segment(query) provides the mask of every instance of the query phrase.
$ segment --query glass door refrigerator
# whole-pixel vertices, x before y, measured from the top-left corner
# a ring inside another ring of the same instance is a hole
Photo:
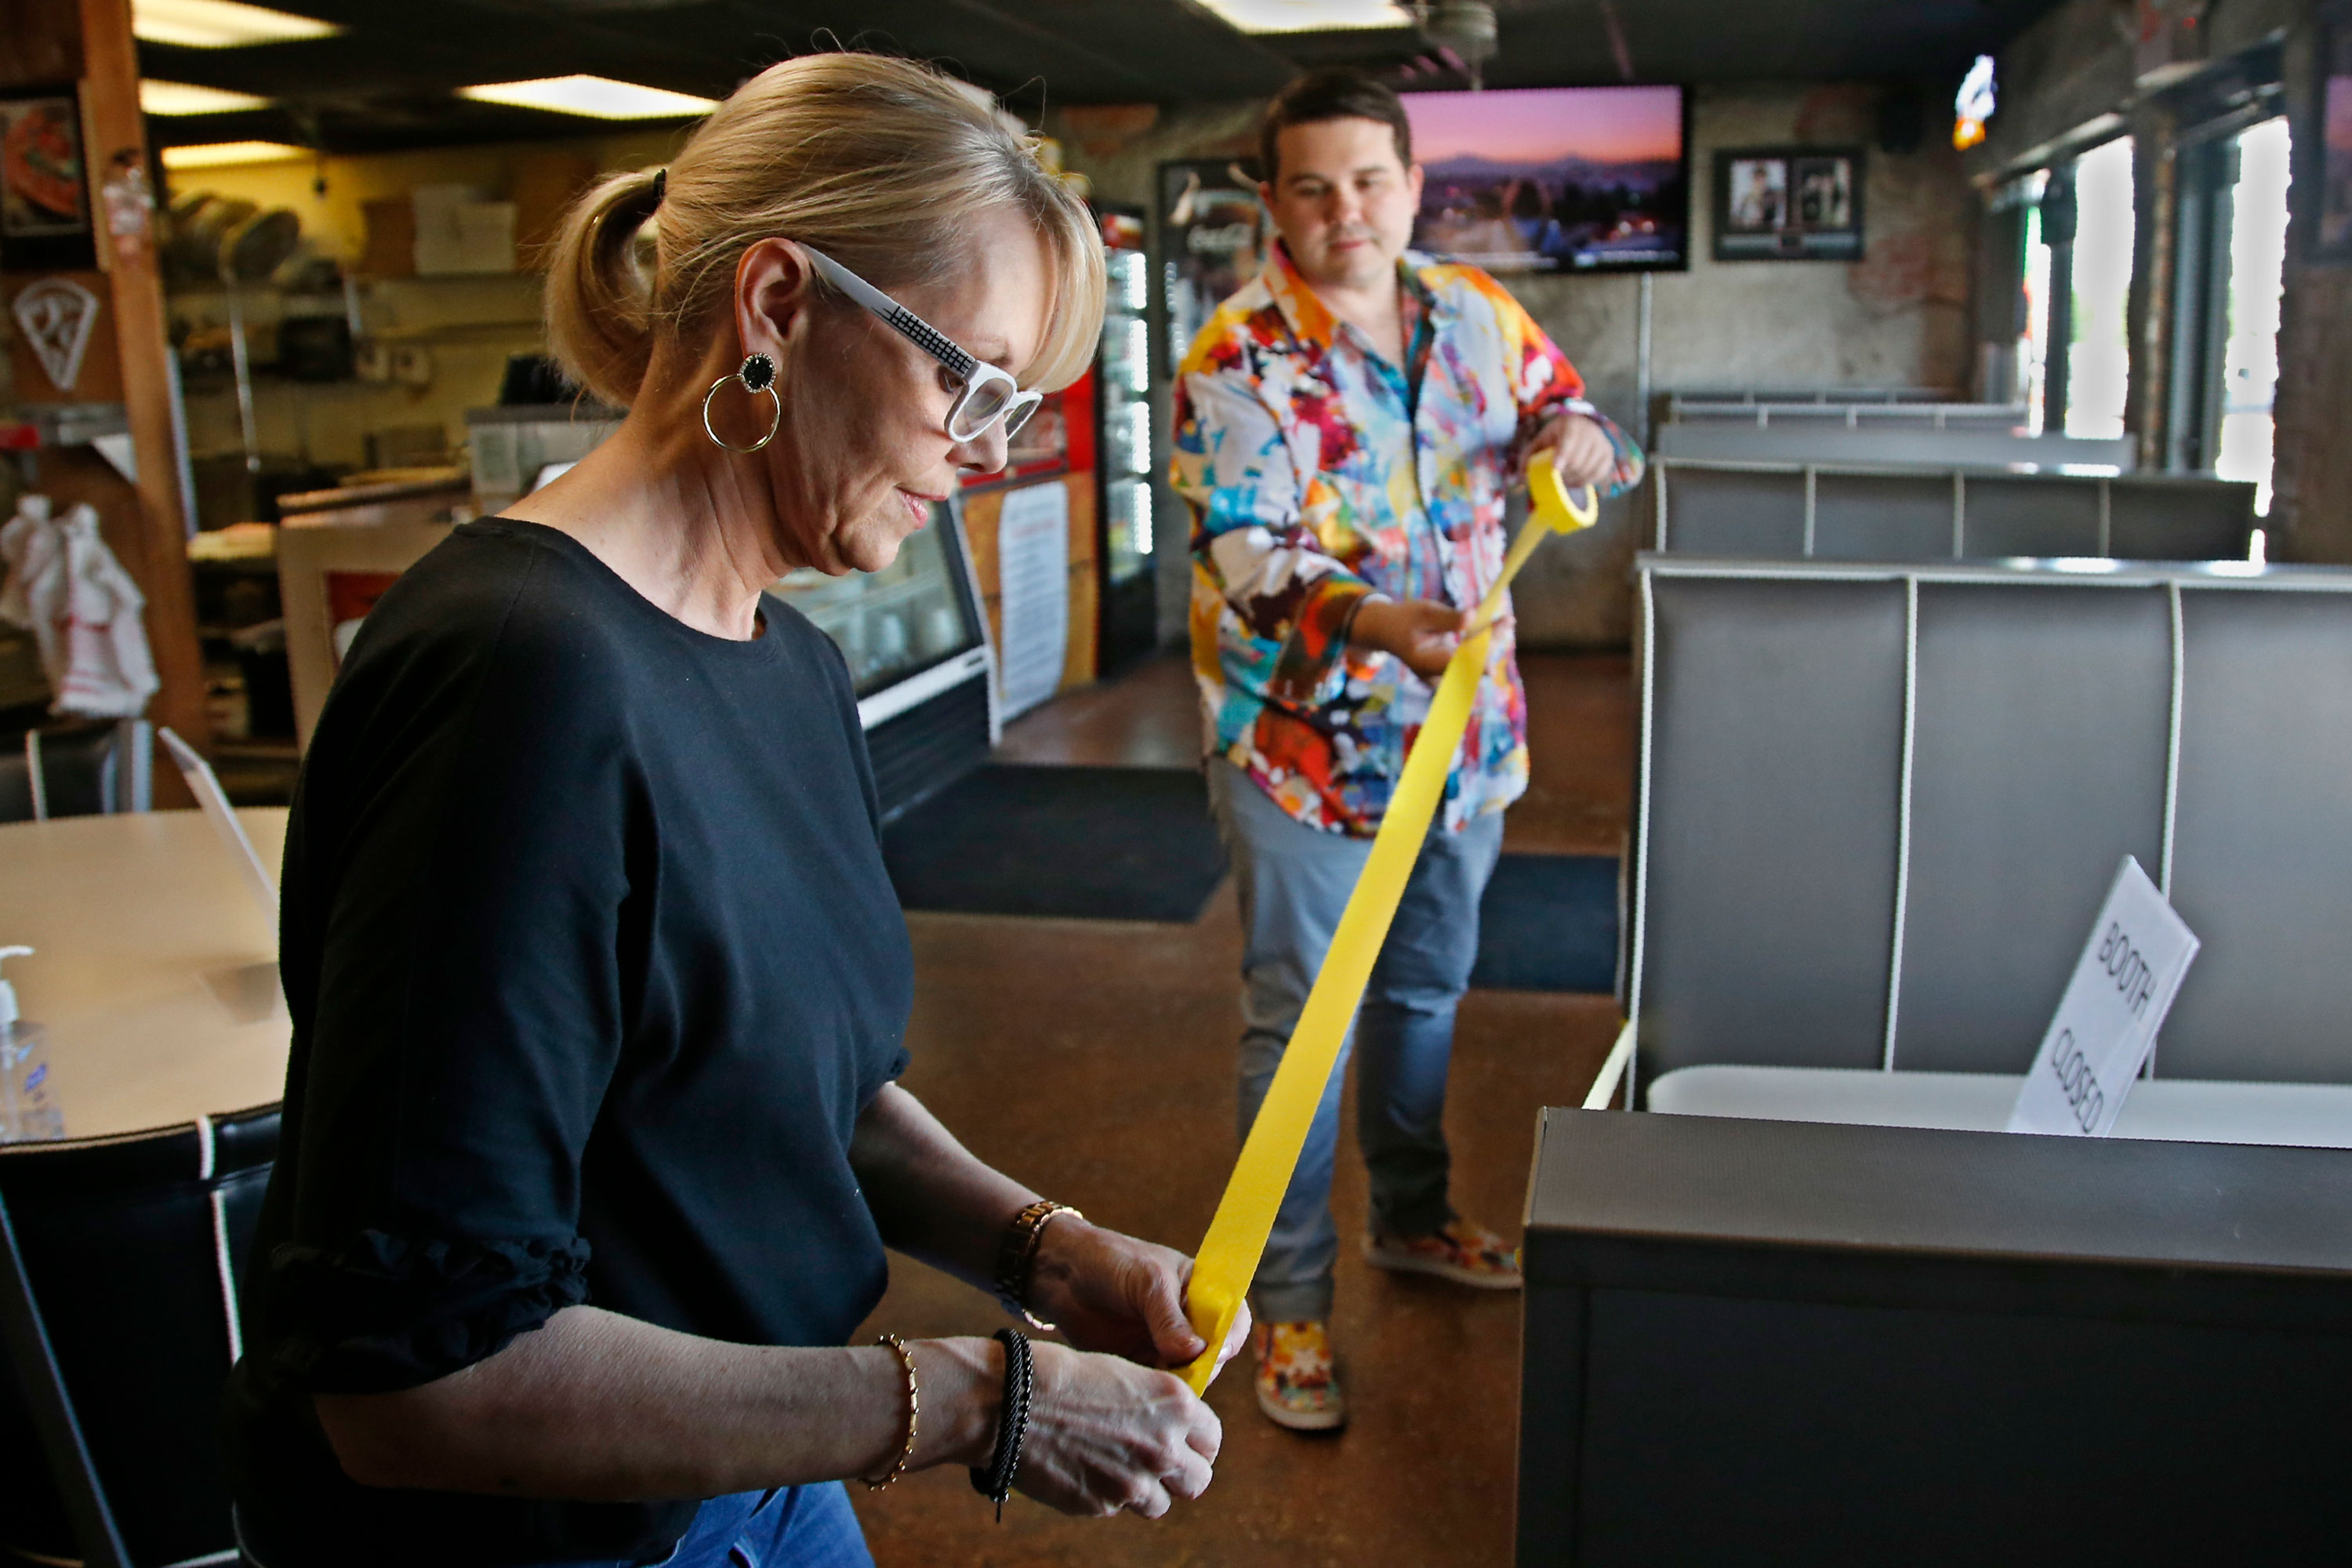
[[[1148,315],[1150,287],[1143,209],[1097,202],[1095,206],[1106,248],[1108,298],[1095,380],[1097,404],[1100,599],[1098,668],[1105,676],[1152,650],[1158,641],[1152,507],[1155,457]]]

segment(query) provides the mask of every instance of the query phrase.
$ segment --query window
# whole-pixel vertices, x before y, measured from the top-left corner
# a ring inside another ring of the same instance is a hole
[[[2071,437],[2114,438],[2124,435],[2129,365],[2127,314],[2134,260],[2133,142],[2120,137],[2084,153],[2073,167],[2076,220],[2071,263],[2067,393],[2063,407],[2063,433]]]
[[[2053,253],[2045,235],[2041,204],[2050,184],[2050,173],[2042,170],[2020,182],[2015,198],[2022,214],[2021,237],[2022,255],[2019,275],[2021,297],[2017,311],[2021,329],[2011,354],[2015,367],[2014,399],[2025,406],[2027,427],[2038,435],[2047,427],[2046,382],[2049,361]]]
[[[2135,245],[2132,141],[2123,137],[2016,183],[2002,199],[2021,214],[2009,242],[2019,246],[2012,270],[2000,287],[2018,289],[2018,336],[2006,359],[2015,369],[2007,388],[2025,406],[2027,426],[2033,433],[2113,438],[2123,436],[2129,377],[2127,317]]]
[[[2279,117],[2253,126],[2236,137],[2237,177],[2230,226],[2226,332],[2217,399],[2219,437],[2213,468],[2220,478],[2256,482],[2258,514],[2269,512],[2272,485],[2273,403],[2278,374],[2277,340],[2287,218],[2290,144],[2287,120]]]

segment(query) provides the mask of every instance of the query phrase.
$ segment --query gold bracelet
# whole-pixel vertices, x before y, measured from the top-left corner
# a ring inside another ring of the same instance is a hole
[[[1013,1219],[999,1252],[995,1282],[1000,1300],[1008,1311],[1024,1320],[1034,1329],[1042,1332],[1056,1332],[1056,1325],[1039,1319],[1027,1306],[1026,1300],[1045,1228],[1055,1215],[1066,1215],[1083,1222],[1085,1215],[1075,1207],[1042,1198],[1025,1206]]]
[[[892,1351],[902,1365],[905,1376],[908,1408],[906,1437],[903,1445],[890,1467],[879,1479],[860,1478],[870,1491],[878,1491],[887,1488],[903,1473],[915,1449],[919,1418],[919,1392],[916,1366],[910,1352],[898,1335],[885,1332],[877,1337],[877,1343]]]

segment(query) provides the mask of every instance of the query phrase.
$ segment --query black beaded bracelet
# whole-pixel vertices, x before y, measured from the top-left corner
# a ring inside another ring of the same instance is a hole
[[[1029,1338],[1017,1330],[1004,1327],[992,1336],[1005,1346],[1005,1384],[997,1439],[987,1466],[968,1470],[974,1489],[995,1503],[997,1520],[1001,1523],[1003,1504],[1013,1489],[1027,1427],[1034,1386],[1034,1358]]]

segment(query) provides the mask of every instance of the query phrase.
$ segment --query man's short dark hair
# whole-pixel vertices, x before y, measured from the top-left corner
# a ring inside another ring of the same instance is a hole
[[[1355,118],[1375,121],[1391,127],[1400,163],[1410,169],[1412,160],[1410,121],[1399,96],[1389,86],[1360,71],[1343,68],[1330,68],[1308,73],[1286,89],[1270,103],[1260,131],[1261,167],[1269,184],[1278,180],[1278,134],[1290,126]]]

